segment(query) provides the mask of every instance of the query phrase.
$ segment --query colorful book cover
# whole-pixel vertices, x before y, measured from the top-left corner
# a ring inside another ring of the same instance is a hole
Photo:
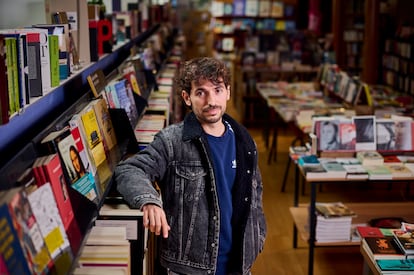
[[[27,45],[28,67],[27,71],[29,78],[29,93],[30,97],[38,97],[43,95],[43,86],[41,72],[40,41],[39,33],[27,33],[26,37]]]
[[[393,271],[397,272],[399,271],[410,272],[414,271],[414,259],[381,259],[377,260],[378,267],[380,267],[382,271]]]
[[[12,37],[5,37],[6,51],[6,62],[8,87],[9,109],[9,117],[19,111],[19,107],[18,87],[17,64],[18,64],[17,59],[16,50],[17,52],[16,38]]]
[[[51,264],[51,259],[46,246],[35,216],[34,215],[27,197],[27,194],[24,189],[19,187],[10,190],[5,200],[14,223],[14,226],[19,237],[20,242],[25,252],[26,258],[33,273],[36,274],[40,274],[47,273]]]
[[[100,128],[106,150],[110,150],[114,147],[117,142],[115,130],[113,126],[111,118],[107,107],[106,102],[103,98],[99,98],[99,99],[93,101],[91,104],[93,106],[99,127]]]
[[[6,56],[6,51],[5,38],[4,36],[0,34],[0,124],[4,124],[8,122],[9,120],[9,104],[8,83],[7,77]]]
[[[13,217],[10,214],[7,204],[2,203],[0,207],[0,232],[3,232],[0,235],[0,241],[2,244],[0,247],[0,255],[3,259],[9,273],[14,274],[30,275],[32,273],[29,267],[29,263],[26,259],[24,250],[20,244],[19,237],[18,233],[14,227]]]
[[[87,142],[86,135],[81,118],[80,114],[74,114],[69,121],[70,130],[73,137],[78,150],[82,161],[85,167],[85,169],[93,175],[95,175],[97,171],[93,158],[90,151],[86,148]]]
[[[99,127],[94,110],[90,105],[88,108],[81,113],[81,117],[85,132],[87,147],[90,151],[94,161],[96,167],[103,163],[106,159],[105,151]]]
[[[68,184],[73,188],[85,196],[92,201],[97,200],[97,192],[95,182],[93,175],[86,170],[86,166],[83,162],[73,136],[70,134],[58,142],[58,148],[61,161],[64,173]]]

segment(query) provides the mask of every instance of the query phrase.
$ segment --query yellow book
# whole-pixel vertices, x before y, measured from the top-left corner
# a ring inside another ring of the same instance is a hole
[[[105,151],[100,131],[95,112],[92,106],[88,106],[88,108],[82,113],[81,117],[82,121],[85,131],[87,142],[88,148],[92,155],[96,167],[103,163],[106,159]]]

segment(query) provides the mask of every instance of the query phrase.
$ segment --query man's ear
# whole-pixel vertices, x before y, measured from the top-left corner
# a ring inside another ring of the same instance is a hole
[[[191,107],[191,103],[189,94],[185,91],[183,89],[181,94],[184,101],[187,106]]]
[[[231,91],[230,86],[229,84],[227,88],[228,93],[227,96],[227,100],[230,100],[231,95]]]

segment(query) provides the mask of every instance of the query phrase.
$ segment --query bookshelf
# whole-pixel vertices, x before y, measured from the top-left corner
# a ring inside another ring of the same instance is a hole
[[[349,1],[343,0],[334,0],[332,7],[333,8],[332,15],[332,31],[334,35],[334,49],[336,53],[336,60],[338,65],[345,71],[351,75],[360,76],[364,65],[363,52],[365,37],[365,10],[366,0],[353,0]]]
[[[0,161],[0,190],[5,191],[15,186],[16,181],[23,171],[32,166],[37,157],[41,156],[39,145],[40,141],[50,132],[62,128],[73,115],[85,107],[93,97],[87,78],[100,69],[108,78],[115,73],[120,65],[130,56],[132,51],[137,47],[145,45],[153,35],[157,34],[165,40],[160,42],[166,51],[159,55],[161,59],[167,59],[168,51],[173,43],[175,31],[163,25],[168,23],[166,18],[166,22],[162,23],[154,19],[150,25],[136,36],[114,48],[111,53],[104,54],[96,62],[84,65],[82,69],[76,71],[67,79],[61,82],[59,86],[51,90],[46,94],[24,108],[21,112],[11,118],[8,123],[0,126],[0,153],[2,157]],[[75,269],[80,255],[88,237],[91,228],[99,215],[99,211],[112,189],[112,183],[111,178],[113,169],[122,158],[128,153],[133,153],[139,148],[132,129],[130,134],[126,129],[131,127],[125,112],[120,112],[120,109],[109,109],[112,121],[116,124],[115,130],[117,135],[118,143],[112,150],[107,153],[107,161],[102,165],[98,167],[95,179],[98,190],[98,202],[93,202],[73,189],[68,187],[70,199],[72,203],[76,221],[81,232],[80,246],[73,251],[74,259],[71,265],[71,272]],[[135,96],[135,101],[139,115],[144,112],[150,95],[157,85],[155,72],[159,72],[164,63],[162,62],[152,71],[147,71],[145,76],[148,87],[141,92],[141,96]],[[142,274],[142,263],[138,263],[134,269],[140,271],[132,274]],[[144,248],[136,247],[141,243],[136,243],[133,250],[141,249],[138,257],[143,256]],[[139,238],[144,238],[142,233]]]

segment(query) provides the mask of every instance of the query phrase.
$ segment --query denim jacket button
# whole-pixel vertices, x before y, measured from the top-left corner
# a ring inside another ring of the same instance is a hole
[[[217,220],[217,216],[213,216],[213,220]]]
[[[207,274],[211,274],[212,272],[213,271],[209,270],[208,269]]]
[[[249,198],[247,197],[244,198],[245,202],[248,202]]]
[[[217,244],[213,243],[211,245],[212,247],[216,247],[214,246]]]
[[[252,172],[249,170],[247,170],[247,174],[250,174]]]

